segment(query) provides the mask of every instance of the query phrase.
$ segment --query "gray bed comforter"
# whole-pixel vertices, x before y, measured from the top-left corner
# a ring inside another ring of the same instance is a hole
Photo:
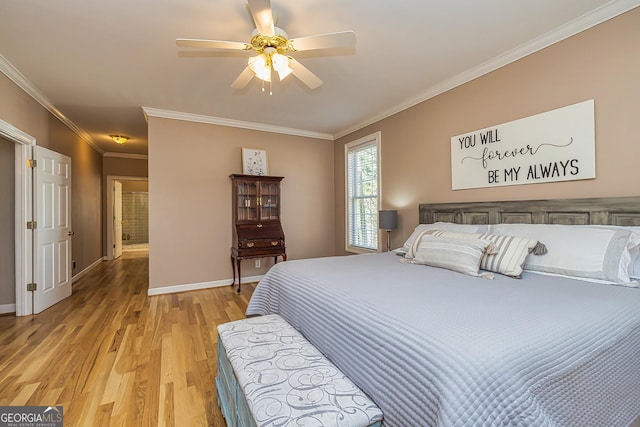
[[[493,281],[467,276],[447,270],[399,262],[399,257],[387,253],[290,261],[275,265],[257,286],[247,309],[247,315],[279,313],[334,363],[383,409],[385,426],[585,426],[603,427],[626,426],[640,415],[640,289],[598,284],[569,279],[525,273],[520,280],[497,275]]]

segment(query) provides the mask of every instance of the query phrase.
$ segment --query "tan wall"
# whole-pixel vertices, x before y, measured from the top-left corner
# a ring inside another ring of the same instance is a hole
[[[418,203],[439,202],[508,200],[639,195],[640,169],[637,164],[640,157],[640,7],[629,12],[411,108],[337,140],[335,144],[336,252],[344,254],[344,144],[377,131],[382,131],[382,208],[399,210],[399,230],[392,233],[392,246],[400,246],[418,223]],[[537,184],[455,191],[451,191],[450,137],[540,113],[589,99],[595,99],[596,155],[596,180]]]
[[[146,181],[122,181],[122,191],[125,192],[148,192],[148,181],[144,180]]]
[[[182,121],[149,117],[150,284],[150,288],[224,280],[233,277],[229,258],[232,234],[231,189],[230,173],[242,173],[241,158],[241,146],[267,150],[269,174],[285,177],[282,183],[282,220],[289,259],[334,255],[333,143],[329,141]],[[243,276],[263,274],[267,268],[253,269],[253,261],[243,261]],[[265,259],[263,266],[272,264],[270,259]]]
[[[102,199],[102,216],[103,238],[103,255],[107,256],[108,251],[107,246],[107,222],[112,216],[108,214],[107,197],[107,177],[111,176],[130,177],[135,177],[148,178],[148,163],[147,159],[138,159],[103,156],[102,165],[102,184],[103,188]]]
[[[0,73],[0,118],[15,127],[35,138],[38,144],[49,140],[49,122],[48,118],[49,114],[43,107],[6,77],[4,74]]]
[[[102,167],[101,162],[101,155],[17,86],[2,74],[0,74],[0,118],[24,132],[36,138],[36,144],[71,157],[72,163],[72,226],[75,233],[72,242],[72,256],[76,263],[74,275],[102,257],[102,232],[100,220],[101,210],[100,200]]]
[[[101,204],[102,172],[102,156],[65,125],[56,118],[49,115],[49,127],[50,131],[48,144],[38,144],[57,152],[71,157],[72,165],[72,227],[74,234],[72,240],[72,258],[77,264],[72,274],[77,274],[98,260],[102,258],[102,235],[101,220],[102,208]]]
[[[106,181],[106,176],[123,176],[144,177],[148,177],[148,163],[147,159],[137,159],[103,156],[103,173]]]

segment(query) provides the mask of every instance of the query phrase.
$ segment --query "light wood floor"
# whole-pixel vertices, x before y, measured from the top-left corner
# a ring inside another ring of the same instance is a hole
[[[0,405],[63,405],[65,426],[225,426],[224,421],[216,403],[214,379],[216,374],[216,326],[220,323],[242,318],[253,289],[251,285],[243,285],[242,294],[237,295],[230,286],[199,291],[148,297],[148,258],[146,252],[127,252],[119,260],[104,262],[76,283],[71,297],[38,315],[17,318],[12,315],[0,316]]]

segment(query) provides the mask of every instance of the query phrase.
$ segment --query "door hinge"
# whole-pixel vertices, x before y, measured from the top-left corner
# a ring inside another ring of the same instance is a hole
[[[28,159],[26,162],[26,166],[29,168],[36,168],[37,166],[37,160],[35,159]]]
[[[32,230],[37,228],[37,221],[28,221],[26,225],[27,225],[27,229],[28,229]]]
[[[37,283],[28,283],[27,286],[27,291],[36,291],[37,289]]]

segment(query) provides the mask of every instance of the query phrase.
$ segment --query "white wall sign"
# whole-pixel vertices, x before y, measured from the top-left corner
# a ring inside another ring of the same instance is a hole
[[[452,190],[475,188],[587,179],[595,178],[595,144],[594,99],[521,119],[457,136],[451,138]]]

